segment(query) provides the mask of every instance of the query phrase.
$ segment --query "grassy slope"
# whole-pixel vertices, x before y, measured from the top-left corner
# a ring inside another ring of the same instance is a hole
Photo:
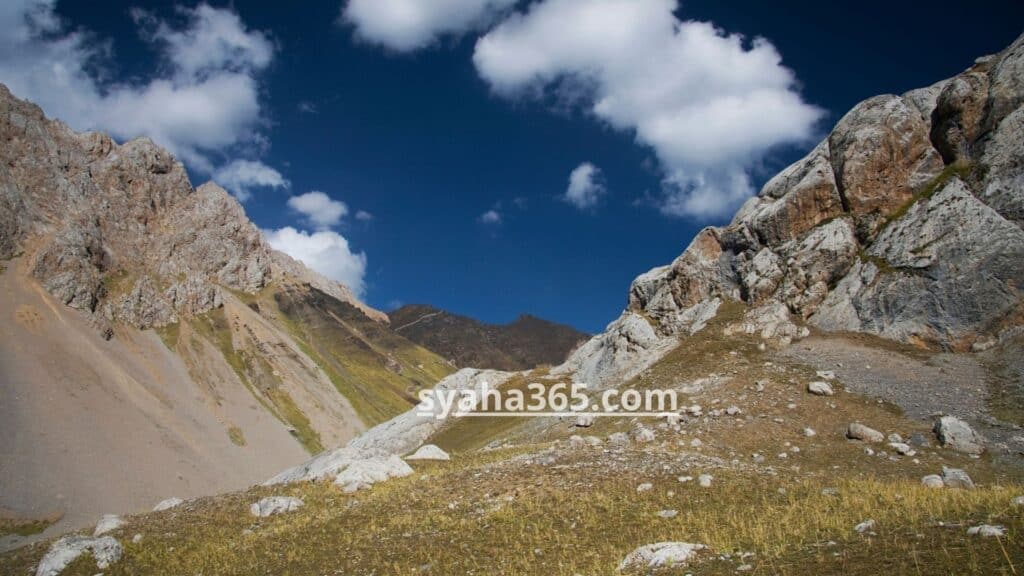
[[[452,367],[438,356],[394,333],[385,325],[372,321],[352,306],[329,297],[318,291],[291,287],[277,290],[260,299],[259,306],[268,306],[277,312],[276,316],[301,347],[328,375],[341,393],[347,397],[366,425],[373,425],[391,418],[416,404],[418,390],[431,386],[453,371]]]

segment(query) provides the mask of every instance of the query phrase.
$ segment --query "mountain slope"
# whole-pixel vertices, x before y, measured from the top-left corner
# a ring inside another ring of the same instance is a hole
[[[359,302],[349,290],[268,247],[237,201],[214,183],[192,188],[181,164],[145,138],[119,145],[103,134],[77,134],[0,86],[0,243],[3,331],[0,337],[0,409],[4,418],[0,447],[0,516],[61,519],[49,532],[86,525],[103,513],[141,511],[170,496],[192,497],[245,487],[328,447],[344,444],[360,431],[410,408],[420,387],[433,385],[452,370],[444,360],[389,330],[386,315]]]
[[[551,322],[528,315],[522,315],[513,322],[502,325],[485,324],[473,319],[424,305],[406,305],[388,314],[394,331],[448,359],[459,368],[471,367],[515,371],[529,369],[543,364],[554,365],[562,363],[572,350],[589,337],[571,327]]]

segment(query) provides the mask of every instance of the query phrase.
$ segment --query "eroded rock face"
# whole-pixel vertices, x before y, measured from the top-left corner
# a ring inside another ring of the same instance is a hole
[[[274,277],[310,285],[362,308],[367,315],[384,323],[386,316],[359,303],[347,288],[312,272],[299,263],[269,248],[236,199],[212,182],[193,189],[183,166],[168,152],[144,137],[120,145],[102,133],[76,133],[60,122],[48,120],[37,106],[16,98],[0,84],[0,224],[0,257],[7,258],[25,252],[31,274],[62,302],[107,322],[121,322],[140,328],[160,326],[221,306],[221,288],[251,293],[259,290]]]
[[[769,181],[758,196],[746,202],[727,227],[704,229],[674,263],[638,276],[630,290],[629,311],[655,322],[659,336],[683,332],[684,326],[671,320],[711,299],[740,300],[760,310],[772,310],[773,304],[783,304],[794,317],[824,329],[868,332],[906,342],[963,350],[1021,323],[1024,250],[1024,36],[1001,54],[983,60],[957,77],[901,95],[884,95],[864,101],[842,118],[828,138],[806,156]],[[764,331],[749,319],[741,329],[753,333]]]

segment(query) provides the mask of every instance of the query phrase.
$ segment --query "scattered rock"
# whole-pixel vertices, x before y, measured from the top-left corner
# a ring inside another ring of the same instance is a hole
[[[341,487],[344,492],[350,493],[393,478],[409,476],[414,472],[412,468],[398,456],[393,455],[387,457],[379,456],[353,462],[335,478],[335,484]]]
[[[178,506],[185,502],[182,498],[173,497],[164,500],[158,503],[153,509],[154,512],[164,511]]]
[[[953,488],[973,489],[975,486],[972,480],[964,470],[960,469],[945,467],[944,465],[941,477],[946,487]]]
[[[450,460],[450,455],[438,446],[432,444],[428,444],[420,447],[416,452],[411,455],[405,457],[406,460],[421,460],[444,461]]]
[[[853,529],[858,533],[863,534],[868,533],[874,530],[876,526],[876,521],[871,518],[856,525]]]
[[[668,519],[675,518],[678,514],[678,510],[667,509],[666,510],[662,510],[657,513],[658,518]]]
[[[250,506],[250,512],[253,516],[262,517],[267,517],[278,514],[292,512],[302,507],[304,503],[301,499],[293,497],[273,496],[275,497],[265,497]]]
[[[595,416],[591,414],[579,414],[576,419],[575,426],[581,428],[587,428],[593,425],[595,420]]]
[[[705,545],[679,542],[661,542],[640,547],[626,556],[619,566],[619,572],[631,569],[644,569],[665,568],[685,566],[699,551],[707,549]]]
[[[642,483],[636,487],[636,493],[643,493],[649,491],[653,489],[653,483]]]
[[[834,391],[830,385],[823,381],[814,381],[809,384],[807,390],[812,394],[820,396],[834,396]]]
[[[903,443],[904,441],[901,435],[897,433],[892,433],[887,436],[887,441],[892,444],[893,443]]]
[[[851,423],[849,426],[846,434],[847,438],[859,440],[864,442],[875,443],[880,443],[885,439],[884,435],[880,432],[864,425],[859,423]]]
[[[806,437],[813,437],[817,434],[815,430],[809,427],[803,429],[803,435]]]
[[[629,435],[623,432],[617,432],[608,436],[608,441],[610,445],[617,446],[625,446],[630,444],[631,442]]]
[[[726,409],[725,413],[730,416],[733,416],[742,414],[742,410],[739,407],[735,406],[730,406]]]
[[[102,517],[96,526],[93,535],[97,537],[106,534],[119,528],[124,525],[124,521],[119,516],[111,514],[107,514]]]
[[[638,443],[646,443],[651,442],[655,440],[655,435],[654,431],[648,428],[644,427],[638,427],[634,432],[634,440]]]
[[[143,535],[140,533],[138,533],[134,535],[132,539],[132,543],[137,544],[141,543],[143,539]]]
[[[1024,496],[1020,496],[1013,498],[1011,501],[1011,505],[1015,507],[1024,507]]]
[[[967,530],[967,534],[971,536],[986,537],[1001,537],[1005,536],[1006,531],[1004,526],[982,524],[977,526],[972,527]]]
[[[916,453],[911,446],[905,443],[899,442],[892,442],[888,445],[895,450],[898,454],[910,457],[914,456]]]
[[[713,476],[709,474],[702,474],[698,476],[698,484],[702,487],[707,488],[711,486],[713,480]]]
[[[836,378],[835,371],[817,371],[816,374],[819,378],[830,381]]]
[[[911,434],[909,439],[909,443],[913,446],[921,448],[930,446],[930,443],[925,435],[917,432]]]
[[[933,474],[924,476],[921,480],[922,485],[929,488],[934,488],[939,489],[945,487],[945,483],[941,476]]]
[[[120,543],[112,537],[104,536],[97,538],[77,535],[63,537],[54,542],[37,567],[36,576],[56,576],[80,556],[88,551],[93,557],[99,570],[104,570],[121,559],[123,549]]]
[[[984,439],[978,434],[964,421],[952,416],[943,416],[935,424],[934,431],[940,443],[959,452],[978,455],[984,452]]]

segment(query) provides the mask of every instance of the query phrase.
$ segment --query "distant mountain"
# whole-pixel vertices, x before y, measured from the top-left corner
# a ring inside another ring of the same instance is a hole
[[[567,326],[524,314],[511,323],[502,325],[486,324],[472,318],[455,314],[425,305],[407,305],[389,314],[393,331],[449,360],[457,366],[515,371],[533,368],[545,364],[554,365],[562,363],[575,348],[588,339],[589,335]]]

